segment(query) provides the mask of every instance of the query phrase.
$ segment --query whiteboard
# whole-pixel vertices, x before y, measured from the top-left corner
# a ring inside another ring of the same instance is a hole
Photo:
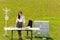
[[[49,21],[34,21],[34,27],[36,28],[40,28],[40,30],[38,31],[34,31],[34,35],[39,34],[49,34]]]

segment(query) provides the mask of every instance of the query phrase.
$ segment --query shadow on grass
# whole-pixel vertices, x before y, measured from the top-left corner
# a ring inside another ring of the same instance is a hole
[[[46,40],[53,40],[53,38],[49,37],[40,37],[36,36],[32,38],[33,40],[43,40],[41,39],[46,38]],[[10,36],[5,36],[8,40],[12,40],[12,37]],[[29,38],[23,38],[23,40],[30,40],[31,38],[32,37],[27,37]],[[19,38],[13,37],[13,40],[19,40]]]
[[[41,37],[35,36],[35,38],[40,38],[41,39],[46,38],[46,40],[53,40],[53,38],[49,37]]]

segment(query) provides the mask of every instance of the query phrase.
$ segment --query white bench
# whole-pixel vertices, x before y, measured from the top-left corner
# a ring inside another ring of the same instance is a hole
[[[32,30],[41,30],[38,28],[20,28],[14,27],[16,28],[12,27],[5,27],[4,29],[5,31],[10,30],[12,31],[12,40],[13,40],[13,31],[19,30],[23,31],[26,30],[24,31],[31,30],[31,38],[32,36]],[[30,39],[32,40],[32,38]]]

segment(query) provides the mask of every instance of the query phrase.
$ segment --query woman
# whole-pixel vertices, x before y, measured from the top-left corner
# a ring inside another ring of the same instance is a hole
[[[18,14],[18,16],[16,20],[16,27],[21,28],[22,28],[22,24],[24,23],[25,25],[25,18],[22,14],[22,11],[19,11]],[[18,30],[18,32],[19,40],[22,40],[22,35],[21,37],[22,33],[21,35],[21,30]]]

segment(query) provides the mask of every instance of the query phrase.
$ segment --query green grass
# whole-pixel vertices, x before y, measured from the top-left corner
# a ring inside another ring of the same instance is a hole
[[[9,15],[8,26],[15,26],[15,22],[18,11],[21,10],[23,11],[23,16],[24,14],[26,18],[26,22],[28,22],[29,19],[32,19],[33,21],[38,20],[46,20],[50,21],[50,36],[55,40],[60,40],[60,0],[0,0],[0,40],[9,40],[11,34],[12,33],[8,31],[9,37],[5,37],[4,34],[4,25],[5,27],[4,23],[5,25],[4,15],[4,11],[2,9],[6,7],[11,9],[10,10],[10,11],[8,15]],[[14,39],[18,40],[16,39],[18,39],[17,32],[14,31],[15,35],[14,33]],[[37,40],[41,40],[37,38],[38,39],[34,38],[32,39]],[[23,34],[24,37],[25,33],[25,31]],[[26,40],[25,36],[24,39]],[[27,38],[27,40],[28,40],[28,39]]]

